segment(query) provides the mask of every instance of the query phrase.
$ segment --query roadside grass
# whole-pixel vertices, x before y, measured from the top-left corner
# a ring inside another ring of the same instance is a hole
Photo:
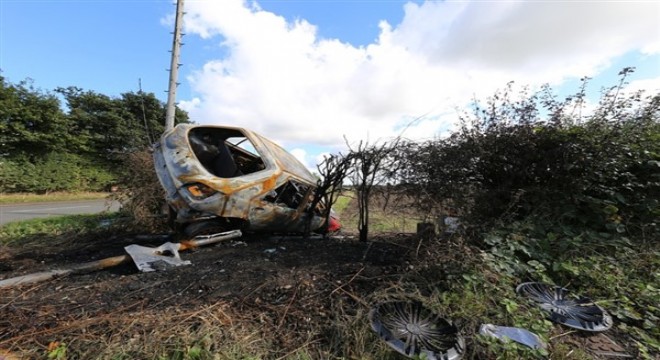
[[[102,213],[100,214],[76,215],[68,215],[43,218],[39,218],[22,221],[11,222],[0,226],[0,244],[8,244],[10,243],[19,244],[25,239],[33,237],[38,234],[42,234],[46,237],[50,237],[70,232],[83,233],[92,231],[104,226],[105,221],[110,221],[114,218],[119,217],[119,213]]]
[[[336,200],[332,207],[335,212],[339,214],[343,213],[344,211],[351,201],[353,197],[349,194],[341,194]]]
[[[75,193],[61,192],[54,192],[46,194],[24,193],[13,193],[9,194],[5,193],[0,193],[0,204],[27,203],[41,202],[64,201],[87,200],[106,199],[109,195],[109,193],[101,192],[79,192]]]
[[[387,233],[414,233],[416,230],[416,225],[421,219],[403,215],[389,214],[377,211],[370,214],[369,228],[370,234]],[[346,216],[341,216],[342,230],[343,232],[352,233],[358,233],[358,219],[357,215],[350,215]]]
[[[465,359],[531,359],[582,360],[599,358],[583,348],[574,346],[592,333],[578,331],[550,322],[540,308],[515,292],[516,286],[522,282],[535,281],[561,285],[573,293],[591,298],[614,317],[614,326],[605,333],[625,348],[626,352],[636,359],[655,360],[660,353],[660,329],[658,325],[660,318],[660,252],[657,245],[647,248],[618,248],[615,253],[595,253],[588,247],[574,249],[579,256],[556,257],[556,267],[545,267],[532,260],[525,262],[518,258],[504,259],[490,256],[481,250],[461,244],[461,238],[451,238],[441,246],[424,246],[420,251],[429,254],[423,258],[393,286],[375,293],[371,300],[399,298],[419,301],[455,323],[467,340]],[[508,343],[478,335],[481,323],[524,328],[537,334],[549,345],[548,350],[534,350],[512,342]],[[508,267],[517,263],[517,268]]]
[[[497,295],[500,306],[495,318],[536,332],[548,340],[570,335],[580,336],[582,332],[555,325],[544,331],[542,324],[530,322],[529,315],[535,312],[528,302],[516,296],[512,291],[516,284],[527,281],[534,281],[560,285],[567,288],[571,293],[590,298],[605,309],[613,316],[614,326],[604,334],[616,337],[617,342],[636,358],[649,360],[656,359],[660,352],[660,329],[657,325],[660,317],[660,248],[656,241],[643,244],[629,242],[624,236],[614,236],[603,233],[592,234],[587,230],[576,236],[558,237],[556,233],[547,233],[547,239],[541,238],[538,233],[528,233],[529,225],[539,225],[541,221],[529,224],[514,224],[485,234],[486,242],[492,246],[483,253],[485,268],[462,277],[470,282],[476,282],[473,289],[490,289],[495,293],[504,287],[508,292]],[[555,342],[551,348],[550,359],[592,359],[586,352],[572,351],[564,344]],[[594,242],[588,241],[593,234]]]
[[[331,322],[319,320],[318,332],[306,335],[312,338],[324,334],[325,338],[322,343],[310,340],[279,359],[336,359],[393,360],[402,358],[386,346],[370,329],[368,319],[369,305],[380,301],[396,299],[418,300],[457,325],[466,339],[465,359],[526,359],[587,360],[596,358],[584,349],[562,340],[581,338],[580,332],[549,322],[540,309],[515,293],[515,286],[523,281],[562,279],[562,274],[531,266],[525,271],[517,274],[502,272],[499,264],[461,243],[460,238],[449,239],[446,252],[426,246],[421,249],[427,253],[414,268],[389,285],[361,298],[356,294],[352,295],[359,304],[339,298],[332,300],[332,318]],[[269,351],[277,340],[275,329],[263,328],[264,324],[250,320],[252,314],[242,313],[225,303],[199,310],[184,312],[176,315],[185,321],[173,321],[177,336],[161,334],[148,334],[135,344],[123,344],[117,339],[108,339],[107,358],[142,358],[147,354],[160,354],[157,359],[273,359]],[[660,350],[657,329],[652,321],[657,320],[657,302],[659,293],[652,283],[658,274],[642,269],[660,269],[658,257],[657,253],[633,259],[623,259],[616,271],[604,276],[594,269],[613,266],[612,257],[595,255],[584,259],[584,265],[579,266],[579,270],[592,275],[568,285],[571,291],[594,298],[615,317],[615,327],[606,334],[616,334],[617,341],[631,339],[625,345],[635,358],[653,360]],[[479,326],[486,323],[525,328],[537,334],[550,345],[549,350],[534,350],[512,342],[508,343],[478,335]],[[126,321],[126,326],[140,328],[145,325],[141,320]],[[117,357],[118,346],[127,346],[126,357]],[[143,318],[156,319],[158,315],[152,314]],[[130,328],[118,333],[131,333]]]

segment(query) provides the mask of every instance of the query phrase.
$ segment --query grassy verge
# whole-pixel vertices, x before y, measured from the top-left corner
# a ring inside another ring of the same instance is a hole
[[[573,293],[588,297],[604,308],[613,316],[614,326],[605,333],[626,349],[634,358],[652,360],[660,354],[660,328],[656,325],[660,319],[660,282],[660,248],[656,242],[633,242],[622,234],[597,233],[586,229],[575,233],[572,228],[562,232],[545,231],[547,224],[537,218],[530,218],[528,222],[513,223],[491,231],[484,236],[485,248],[482,255],[485,268],[462,275],[467,282],[462,285],[463,296],[482,291],[492,292],[492,298],[497,298],[499,310],[495,314],[497,319],[535,331],[548,340],[570,335],[575,341],[584,340],[588,333],[575,331],[555,325],[544,328],[543,324],[530,322],[535,309],[511,291],[516,284],[527,281],[534,281],[563,286]],[[586,352],[571,351],[571,347],[556,341],[551,348],[551,358],[562,359],[592,359]],[[515,352],[504,358],[515,358]],[[543,318],[536,314],[535,319]]]
[[[351,201],[353,197],[349,194],[345,195],[340,195],[335,202],[332,207],[335,212],[339,214],[342,214]]]
[[[117,212],[110,214],[69,215],[43,218],[39,218],[22,221],[11,222],[0,227],[0,244],[19,243],[24,239],[40,234],[51,237],[70,232],[83,233],[88,232],[103,226],[105,220],[111,219],[118,216]]]
[[[0,194],[0,204],[21,203],[46,202],[59,201],[91,200],[108,198],[108,193],[87,192],[73,193],[53,192],[55,193],[43,194],[24,193]]]
[[[408,209],[402,211],[398,205],[396,200],[391,200],[393,201],[384,208],[381,201],[370,201],[369,224],[370,233],[374,234],[381,233],[412,233],[416,232],[417,223],[424,221],[423,215],[412,212]],[[347,233],[358,233],[358,226],[359,216],[354,193],[350,192],[340,196],[332,207],[340,216],[343,231]]]

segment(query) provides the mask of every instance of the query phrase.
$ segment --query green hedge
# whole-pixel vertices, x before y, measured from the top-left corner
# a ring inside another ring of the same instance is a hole
[[[621,85],[604,92],[599,104],[593,112],[581,111],[580,94],[559,102],[549,93],[510,95],[510,89],[498,93],[485,104],[475,103],[474,112],[463,116],[463,127],[449,138],[409,145],[402,182],[421,205],[436,204],[451,205],[463,218],[463,223],[475,227],[475,233],[483,233],[494,226],[532,218],[536,224],[545,223],[544,231],[561,228],[573,230],[578,233],[588,230],[596,232],[633,236],[635,240],[649,240],[658,235],[657,224],[660,218],[660,95],[645,96],[641,93],[621,94]]]
[[[31,159],[25,156],[9,159],[0,159],[0,192],[7,193],[20,192],[43,193],[58,191],[100,191],[105,190],[117,180],[109,165],[101,164],[83,156],[66,153],[48,153],[43,158]]]

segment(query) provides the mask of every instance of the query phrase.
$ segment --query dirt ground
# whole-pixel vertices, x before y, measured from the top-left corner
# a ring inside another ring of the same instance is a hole
[[[356,234],[344,232],[328,238],[247,234],[240,238],[181,253],[181,257],[193,264],[158,272],[140,273],[132,262],[104,270],[52,279],[44,282],[0,290],[0,359],[43,359],[57,344],[66,343],[70,359],[157,359],[161,353],[168,359],[194,359],[192,343],[222,359],[243,359],[246,354],[255,354],[265,359],[293,359],[300,349],[314,359],[331,359],[340,349],[345,358],[363,358],[364,354],[372,354],[373,359],[403,359],[379,342],[370,329],[366,315],[383,289],[399,286],[403,276],[417,276],[425,245],[414,233],[373,234],[369,242],[359,242]],[[130,234],[110,229],[93,234],[64,234],[53,239],[36,237],[17,246],[0,247],[0,279],[46,270],[65,269],[72,265],[124,254],[123,247],[130,244],[157,246],[169,240],[166,236]],[[604,339],[574,335],[559,338],[567,346],[584,347],[585,341],[597,341],[603,350],[631,350],[613,347]],[[469,256],[447,247],[446,254],[453,256]],[[466,358],[480,358],[469,349]],[[451,258],[452,262],[461,262],[461,258]],[[235,350],[229,344],[238,344]]]
[[[179,267],[160,272],[140,273],[132,263],[94,272],[58,278],[41,283],[0,290],[0,348],[12,351],[34,350],[84,330],[81,323],[142,313],[153,313],[203,308],[215,304],[224,303],[247,314],[272,314],[273,321],[285,328],[299,330],[312,326],[311,319],[329,317],[329,297],[357,298],[356,294],[366,294],[408,265],[410,253],[415,251],[417,242],[412,235],[392,236],[364,244],[349,236],[303,238],[299,236],[271,236],[254,234],[181,254],[182,259],[191,261],[192,265]],[[56,243],[44,246],[35,244],[7,250],[0,266],[0,279],[34,272],[67,267],[74,264],[123,254],[123,246],[134,243],[155,246],[167,241],[158,237],[119,236],[107,239],[78,239],[74,242],[61,239]],[[288,308],[289,315],[282,312]]]

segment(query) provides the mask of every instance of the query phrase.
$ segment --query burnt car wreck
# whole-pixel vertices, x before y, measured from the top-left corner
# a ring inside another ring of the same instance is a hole
[[[287,151],[267,138],[247,129],[234,127],[181,124],[162,135],[154,150],[156,173],[166,193],[166,200],[169,206],[170,220],[176,229],[188,236],[210,234],[235,229],[257,232],[300,233],[304,231],[308,221],[312,232],[324,228],[325,221],[322,217],[323,203],[315,209],[309,209],[317,181],[309,170]],[[339,230],[338,220],[331,216],[328,231]]]

